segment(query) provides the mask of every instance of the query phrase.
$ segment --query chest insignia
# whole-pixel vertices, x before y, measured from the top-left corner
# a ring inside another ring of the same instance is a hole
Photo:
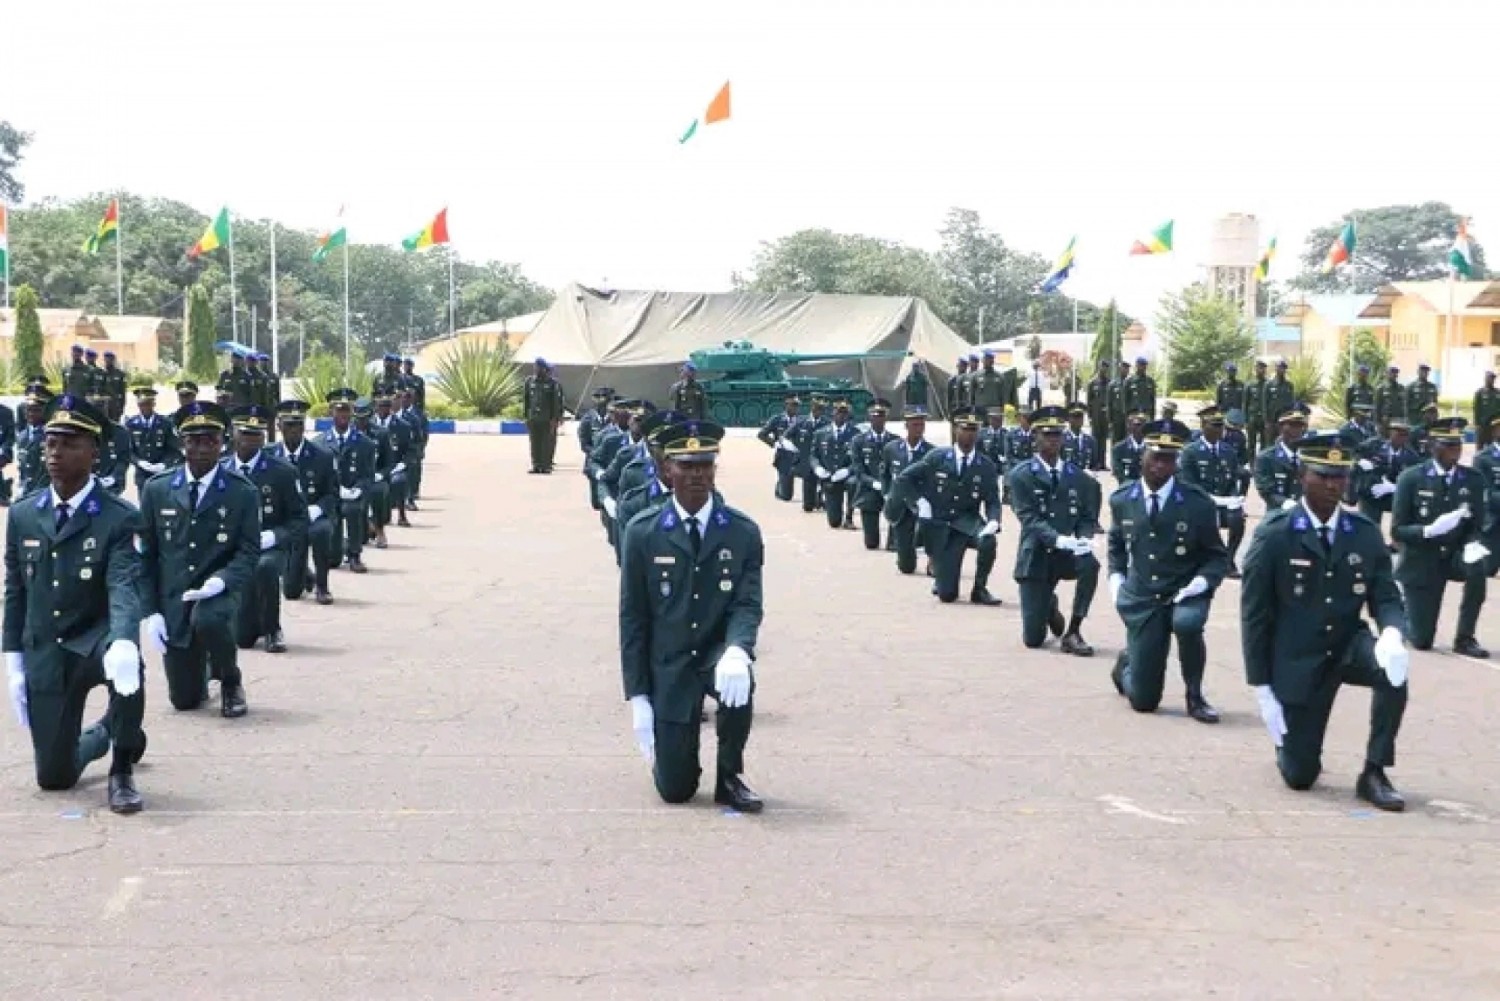
[[[674,565],[676,561],[675,556],[665,555],[661,555],[654,557],[654,564],[668,565]]]
[[[82,547],[84,551],[92,550],[97,548],[97,539],[90,537],[84,540]]]
[[[92,580],[93,572],[92,568],[85,567],[80,570],[79,574],[80,580]]]
[[[720,549],[718,556],[719,561],[728,561],[733,558],[730,550],[726,549]]]
[[[660,593],[663,598],[669,598],[672,593],[672,586],[669,580],[662,580],[659,584],[659,589]]]

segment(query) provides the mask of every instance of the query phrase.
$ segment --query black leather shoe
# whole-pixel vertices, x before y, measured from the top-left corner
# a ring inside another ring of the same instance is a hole
[[[720,777],[716,783],[714,798],[715,803],[727,806],[731,809],[743,813],[760,813],[763,808],[763,802],[738,776]]]
[[[147,736],[143,729],[141,732],[141,739],[139,747],[131,756],[131,761],[132,765],[140,763],[146,751],[148,743]]]
[[[142,798],[134,785],[132,775],[113,774],[109,776],[108,803],[111,811],[120,814],[130,814],[140,812],[143,805]]]
[[[235,718],[242,717],[247,714],[248,708],[242,685],[229,686],[224,684],[221,691],[221,715],[226,718]]]
[[[1052,603],[1048,621],[1048,627],[1054,637],[1062,637],[1066,627],[1066,623],[1055,598]]]
[[[411,512],[417,512],[420,510],[415,499],[409,499],[407,503],[407,509]]]
[[[1231,563],[1226,575],[1227,578],[1232,579],[1241,579],[1242,574],[1236,563]]]
[[[359,557],[351,557],[349,561],[349,569],[352,573],[361,574],[368,573],[367,568]]]
[[[1488,650],[1482,647],[1474,637],[1464,637],[1455,641],[1454,648],[1454,654],[1475,659],[1488,659],[1490,655]]]
[[[286,652],[287,648],[284,638],[284,634],[281,630],[277,630],[266,638],[265,650],[269,653],[282,653]]]
[[[325,588],[320,588],[316,590],[316,602],[320,605],[328,605],[333,603],[333,598],[330,592]]]
[[[1081,657],[1090,657],[1094,655],[1094,649],[1083,638],[1079,632],[1073,631],[1062,637],[1060,646],[1061,652]]]
[[[985,588],[972,590],[970,597],[972,603],[985,606],[998,606],[1003,604],[1003,600],[994,596]]]
[[[1405,800],[1394,788],[1381,768],[1368,765],[1359,778],[1356,787],[1356,798],[1369,802],[1375,808],[1389,812],[1402,812],[1405,807]]]
[[[1217,724],[1220,720],[1220,715],[1217,709],[1208,702],[1201,692],[1189,691],[1186,698],[1186,706],[1188,715],[1199,722],[1207,724]]]
[[[397,525],[400,527],[411,527],[411,524],[407,518],[403,515],[397,520]]]
[[[1122,650],[1117,657],[1111,672],[1111,680],[1118,694],[1122,697],[1126,695],[1124,676],[1125,670],[1128,664],[1128,654]]]

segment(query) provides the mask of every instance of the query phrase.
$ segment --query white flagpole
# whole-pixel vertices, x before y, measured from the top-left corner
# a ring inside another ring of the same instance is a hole
[[[271,344],[271,368],[273,377],[279,380],[278,295],[278,284],[276,262],[276,224],[271,220],[270,227],[270,313],[269,327]],[[280,396],[278,383],[277,397],[273,404],[279,402]]]
[[[229,233],[228,238],[229,276],[231,303],[231,340],[237,344],[238,340],[237,309],[237,301],[235,285],[235,274],[234,251],[233,228],[232,219],[227,219]]]
[[[1454,293],[1457,277],[1457,269],[1450,265],[1448,287],[1448,305],[1445,329],[1442,381],[1442,389],[1450,392],[1450,416],[1457,416],[1457,397],[1452,394],[1453,375],[1451,363],[1454,321]]]
[[[456,300],[454,270],[454,252],[451,243],[447,247],[448,267],[449,301],[449,338],[453,337],[455,333],[456,319]]]
[[[346,235],[343,251],[344,279],[343,300],[344,322],[344,366],[346,375],[349,369],[350,361],[351,328],[350,321],[350,266],[348,240]]]
[[[118,204],[116,200],[116,243],[117,289],[117,315],[125,316],[123,292],[123,228]]]
[[[13,252],[10,240],[11,224],[11,217],[9,206],[4,202],[0,200],[0,221],[4,222],[5,251],[4,262],[4,295],[3,304],[5,309],[10,309],[11,291],[11,257]]]

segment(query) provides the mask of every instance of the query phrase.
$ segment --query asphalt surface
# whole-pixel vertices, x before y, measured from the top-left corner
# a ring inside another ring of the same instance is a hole
[[[358,999],[764,997],[789,998],[1500,998],[1500,664],[1414,653],[1411,701],[1392,778],[1411,803],[1406,815],[1377,815],[1351,797],[1364,746],[1368,693],[1346,689],[1329,732],[1322,783],[1309,794],[1284,790],[1240,667],[1236,583],[1226,583],[1213,612],[1207,692],[1227,716],[1217,728],[1187,720],[1175,676],[1159,715],[1136,716],[1111,689],[1107,672],[1124,635],[1103,588],[1084,633],[1099,651],[1091,661],[1021,647],[1013,580],[1014,522],[1007,516],[993,589],[1005,607],[938,606],[924,577],[901,578],[890,557],[772,497],[768,452],[751,439],[728,441],[719,486],[761,524],[767,542],[766,615],[746,779],[768,800],[761,817],[727,815],[703,794],[685,808],[661,805],[632,743],[616,658],[616,574],[567,437],[556,476],[526,476],[525,439],[445,437],[433,441],[423,509],[361,577],[334,574],[335,605],[289,604],[285,614],[290,653],[243,655],[251,713],[240,721],[170,710],[158,662],[148,666],[148,757],[137,773],[147,812],[122,819],[106,811],[103,762],[68,794],[35,789],[28,743],[6,707],[0,726],[0,998]],[[1480,637],[1500,649],[1500,597],[1487,607]],[[1454,592],[1439,637],[1451,641]]]

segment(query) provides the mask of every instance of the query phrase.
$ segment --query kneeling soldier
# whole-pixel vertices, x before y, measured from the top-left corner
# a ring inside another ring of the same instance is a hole
[[[235,636],[240,649],[250,649],[264,636],[266,653],[281,653],[287,650],[282,630],[280,600],[283,574],[305,573],[303,565],[289,566],[287,557],[302,546],[306,533],[308,513],[295,467],[263,449],[271,414],[265,407],[255,405],[237,408],[232,415],[234,426],[234,454],[222,463],[227,471],[237,472],[255,487],[259,495],[261,515],[260,554],[246,591],[241,599]]]
[[[329,588],[329,571],[334,561],[334,527],[340,518],[339,482],[332,452],[304,436],[308,404],[299,400],[285,400],[278,405],[278,422],[281,427],[282,441],[270,447],[270,453],[294,466],[301,479],[301,494],[307,505],[308,528],[305,534],[293,542],[288,552],[287,570],[284,576],[284,595],[289,600],[296,600],[309,588],[313,589],[318,605],[328,605],[333,601]],[[314,570],[306,568],[310,550]]]

